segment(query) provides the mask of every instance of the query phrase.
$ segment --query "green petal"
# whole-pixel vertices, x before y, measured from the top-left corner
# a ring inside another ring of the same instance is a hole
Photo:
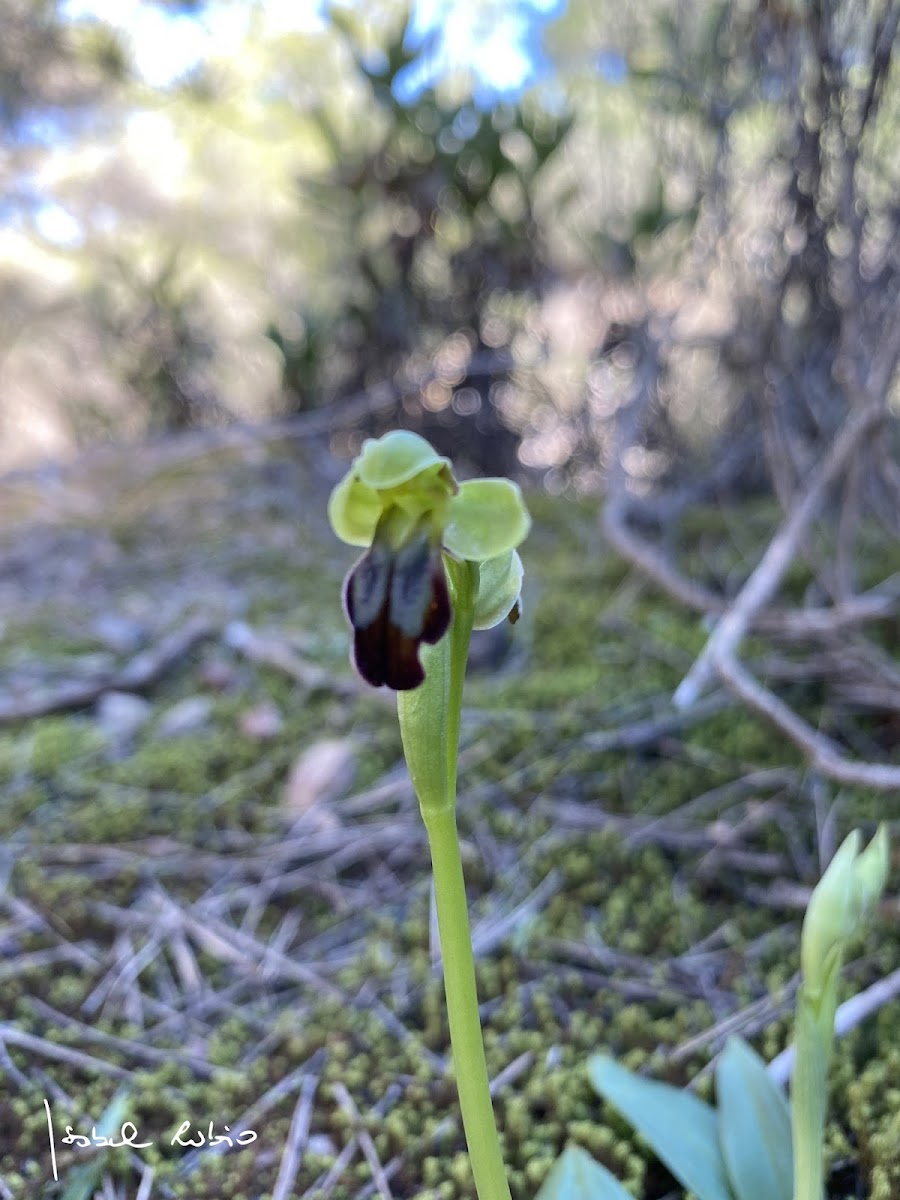
[[[528,534],[530,519],[518,486],[507,479],[478,479],[461,484],[458,493],[450,502],[448,520],[443,539],[443,546],[457,557],[475,562],[482,562],[503,555],[518,546]]]
[[[328,506],[328,516],[333,529],[340,539],[353,546],[367,546],[371,544],[377,524],[382,514],[382,501],[377,492],[363,483],[351,472],[333,489]]]
[[[399,486],[431,467],[438,465],[450,467],[450,461],[439,456],[425,439],[414,433],[403,430],[393,430],[377,440],[369,439],[364,442],[361,453],[353,464],[353,469],[358,478],[370,488],[380,490]]]
[[[507,617],[520,595],[524,569],[519,555],[515,550],[488,560],[480,565],[479,586],[475,609],[474,628],[479,630],[491,628]]]
[[[856,880],[862,917],[866,917],[881,898],[886,886],[890,863],[890,851],[886,824],[882,823],[868,846],[860,854],[856,864]]]

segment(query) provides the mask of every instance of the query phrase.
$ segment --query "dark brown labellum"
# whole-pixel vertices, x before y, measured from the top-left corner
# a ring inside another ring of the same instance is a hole
[[[345,587],[345,604],[354,632],[354,662],[361,676],[374,687],[385,685],[394,690],[409,690],[423,683],[424,673],[417,653],[422,642],[437,643],[447,630],[452,616],[446,579],[439,548],[432,547],[427,531],[421,529],[395,551],[377,537],[370,549],[349,573]]]

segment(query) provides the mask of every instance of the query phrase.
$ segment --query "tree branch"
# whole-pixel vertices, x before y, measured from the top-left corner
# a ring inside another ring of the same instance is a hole
[[[830,487],[844,471],[861,443],[883,417],[883,406],[870,403],[849,413],[842,429],[811,476],[804,492],[792,507],[759,563],[746,582],[730,608],[721,619],[692,667],[674,693],[673,702],[677,708],[689,707],[699,698],[715,674],[720,661],[733,655],[746,633],[753,617],[771,598],[794,559],[802,536],[824,500]]]

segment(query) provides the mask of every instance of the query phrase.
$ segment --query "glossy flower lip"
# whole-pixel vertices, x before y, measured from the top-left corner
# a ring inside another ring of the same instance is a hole
[[[382,521],[371,548],[348,574],[344,589],[345,610],[354,630],[353,658],[360,675],[373,686],[385,685],[394,690],[409,690],[423,683],[425,675],[417,654],[421,642],[436,644],[448,629],[452,615],[446,578],[439,549],[432,546],[427,529],[420,528],[394,552],[391,547]]]
[[[475,602],[475,628],[488,628],[517,613],[523,570],[516,548],[529,532],[530,520],[518,486],[507,479],[482,479],[456,484],[449,460],[437,454],[423,437],[398,429],[379,439],[368,439],[343,480],[336,486],[329,501],[329,518],[337,536],[350,545],[369,548],[347,577],[344,590],[345,610],[354,629],[354,661],[361,675],[372,684],[404,691],[418,686],[425,677],[417,654],[421,642],[436,644],[449,627],[452,611],[442,554],[479,564],[480,585]]]

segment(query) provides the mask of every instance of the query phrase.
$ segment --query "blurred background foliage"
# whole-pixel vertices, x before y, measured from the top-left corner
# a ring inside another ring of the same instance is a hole
[[[289,416],[372,397],[371,411],[333,428],[332,449],[351,453],[364,434],[399,422],[422,430],[481,469],[530,469],[553,490],[599,488],[613,450],[613,432],[648,343],[666,348],[655,360],[652,409],[624,464],[636,495],[739,450],[750,486],[767,419],[787,441],[833,430],[860,370],[897,316],[898,87],[892,63],[897,6],[887,0],[654,0],[631,7],[603,0],[570,0],[544,15],[531,83],[524,90],[487,94],[476,76],[458,69],[421,88],[409,85],[429,50],[401,1],[332,5],[308,31],[271,30],[262,7],[233,0],[249,17],[235,52],[204,59],[171,82],[153,85],[136,69],[122,31],[53,0],[2,0],[0,211],[0,467],[24,466],[103,439],[132,439],[168,430]],[[201,17],[205,4],[156,2],[175,17]],[[485,4],[486,22],[522,5]]]

